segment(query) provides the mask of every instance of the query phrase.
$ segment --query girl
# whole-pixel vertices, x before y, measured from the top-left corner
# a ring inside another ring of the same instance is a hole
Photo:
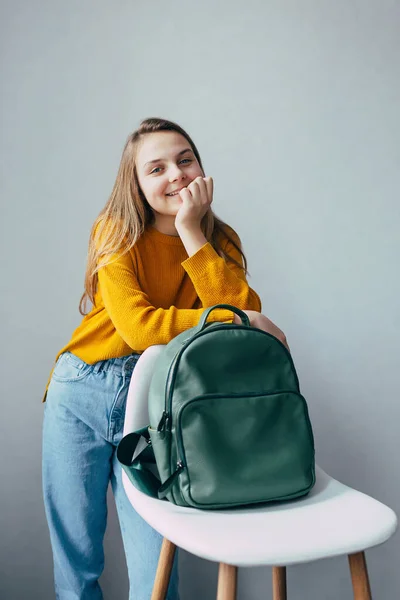
[[[181,332],[196,325],[206,307],[220,303],[233,304],[248,313],[251,324],[273,334],[286,344],[285,335],[261,312],[261,301],[246,281],[247,265],[238,234],[212,213],[213,179],[205,175],[197,148],[187,133],[174,122],[150,117],[126,141],[115,184],[108,202],[97,218],[91,230],[84,291],[79,308],[83,318],[70,340],[58,353],[44,395],[43,452],[43,497],[53,553],[56,596],[57,600],[99,600],[103,596],[98,581],[104,566],[103,540],[107,516],[106,494],[110,479],[116,503],[128,568],[131,600],[150,600],[162,539],[135,511],[126,497],[121,481],[121,468],[114,452],[122,436],[126,397],[132,372],[141,353],[150,345],[165,344]],[[230,310],[217,309],[209,317],[210,321],[241,322]],[[177,553],[167,598],[178,600]],[[87,298],[93,304],[87,314],[83,308]]]

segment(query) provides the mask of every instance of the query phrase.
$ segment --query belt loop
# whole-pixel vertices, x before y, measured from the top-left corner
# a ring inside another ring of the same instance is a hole
[[[94,363],[93,367],[93,371],[94,373],[98,373],[99,369],[99,362],[95,362],[97,363]]]
[[[103,365],[104,361],[102,360],[95,363],[94,362],[93,369],[94,373],[98,373],[101,369]]]
[[[128,364],[129,358],[129,357],[125,359],[122,364],[122,373],[125,377],[125,374],[130,370],[126,367],[130,366]]]
[[[134,356],[130,355],[126,358],[126,359],[123,364],[123,372],[125,375],[125,372],[133,372],[133,360]]]

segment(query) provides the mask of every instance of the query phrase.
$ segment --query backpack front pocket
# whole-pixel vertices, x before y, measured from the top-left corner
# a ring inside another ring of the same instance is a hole
[[[306,402],[301,394],[291,391],[270,393],[234,394],[208,394],[197,397],[182,406],[177,416],[177,445],[179,455],[185,467],[179,478],[180,492],[188,505],[200,508],[217,508],[294,498],[307,493],[314,483],[314,442]]]

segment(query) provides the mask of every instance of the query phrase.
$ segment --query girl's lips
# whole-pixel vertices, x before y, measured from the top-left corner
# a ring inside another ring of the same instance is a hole
[[[185,186],[183,187],[178,190],[176,190],[173,192],[166,194],[167,196],[171,196],[176,195],[183,189],[184,189]]]

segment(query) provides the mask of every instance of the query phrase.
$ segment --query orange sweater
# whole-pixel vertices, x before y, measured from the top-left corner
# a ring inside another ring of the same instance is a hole
[[[57,354],[42,401],[45,402],[48,388],[55,364],[60,354],[68,350],[89,364],[106,359],[125,356],[134,352],[141,353],[151,345],[165,344],[185,330],[197,325],[205,308],[220,303],[227,303],[242,309],[261,311],[261,301],[256,292],[249,287],[243,270],[220,257],[209,242],[189,258],[181,238],[161,233],[150,225],[131,250],[123,255],[118,254],[115,262],[99,269],[95,305],[74,331],[70,340]],[[208,316],[208,321],[233,322],[233,312],[225,309],[216,309]],[[222,242],[225,252],[242,264],[241,255],[225,237]],[[235,231],[230,228],[230,233],[240,245],[240,241]]]

